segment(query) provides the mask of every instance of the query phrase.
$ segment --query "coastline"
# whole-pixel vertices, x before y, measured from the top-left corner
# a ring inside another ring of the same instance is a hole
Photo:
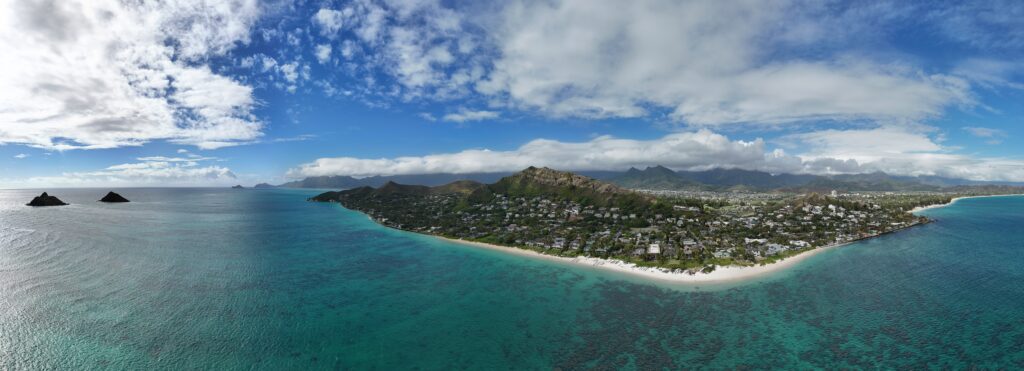
[[[962,199],[979,198],[1002,197],[1020,196],[1024,196],[1024,194],[1006,194],[1004,195],[989,195],[967,196],[956,197],[951,199],[950,202],[943,204],[938,204],[923,206],[916,207],[908,211],[908,212],[913,214],[919,212],[931,209],[946,207],[951,205]]]
[[[564,257],[545,254],[532,250],[515,247],[492,244],[400,229],[391,227],[378,222],[368,215],[357,210],[348,209],[362,214],[377,225],[400,232],[411,233],[465,246],[481,248],[578,266],[621,273],[643,278],[672,283],[720,283],[740,281],[755,278],[777,272],[793,266],[806,259],[827,250],[848,245],[863,239],[828,245],[802,252],[796,255],[790,256],[769,264],[748,266],[731,265],[727,266],[716,266],[715,270],[709,273],[698,272],[693,274],[671,272],[662,268],[638,266],[621,260],[582,256],[572,257]],[[902,229],[866,238],[867,239],[902,230]]]
[[[828,245],[799,253],[766,265],[740,266],[735,265],[723,266],[716,266],[715,270],[709,273],[698,272],[693,274],[672,272],[662,268],[638,266],[621,260],[582,256],[566,257],[550,255],[527,249],[453,238],[393,228],[378,222],[368,215],[364,214],[369,219],[377,224],[394,230],[422,235],[453,243],[498,251],[602,270],[611,271],[664,282],[685,283],[703,283],[732,282],[756,278],[787,269],[807,259],[824,251],[848,245],[859,241],[873,238],[922,225],[917,224],[873,236],[841,243]],[[921,211],[948,206],[953,204],[961,199],[970,198],[1014,196],[1024,196],[1024,194],[1003,195],[966,196],[953,198],[949,203],[917,207],[907,212],[914,214]]]
[[[549,255],[531,250],[452,238],[428,234],[421,234],[453,243],[483,248],[554,261],[603,270],[612,271],[662,281],[681,283],[708,283],[737,281],[754,278],[783,270],[821,252],[850,244],[856,241],[830,245],[802,252],[770,264],[749,266],[716,266],[715,270],[709,273],[698,272],[694,274],[670,272],[659,268],[638,266],[634,264],[615,259],[580,256],[574,258]]]

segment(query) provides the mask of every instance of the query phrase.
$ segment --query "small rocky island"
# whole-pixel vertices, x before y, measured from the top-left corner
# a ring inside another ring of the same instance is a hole
[[[130,201],[122,196],[116,193],[111,191],[99,201],[109,203],[125,203]]]
[[[246,188],[241,185],[237,185],[230,187],[233,189],[243,189]]]
[[[68,204],[62,201],[56,197],[48,195],[45,191],[39,196],[34,198],[27,206],[63,206]]]

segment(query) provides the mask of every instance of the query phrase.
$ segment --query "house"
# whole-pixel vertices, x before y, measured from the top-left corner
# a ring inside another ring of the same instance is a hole
[[[805,248],[810,246],[810,244],[804,241],[800,240],[792,240],[791,239],[790,244],[797,247]]]

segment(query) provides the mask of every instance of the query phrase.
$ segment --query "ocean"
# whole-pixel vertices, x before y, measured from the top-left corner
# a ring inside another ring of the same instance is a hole
[[[1024,368],[1024,197],[975,198],[923,212],[937,222],[820,253],[790,269],[748,281],[714,285],[654,282],[623,274],[452,243],[378,226],[361,214],[332,204],[306,202],[315,190],[117,189],[131,204],[99,204],[107,189],[49,189],[71,206],[32,208],[23,205],[42,190],[0,190],[0,369],[499,369],[828,368]]]

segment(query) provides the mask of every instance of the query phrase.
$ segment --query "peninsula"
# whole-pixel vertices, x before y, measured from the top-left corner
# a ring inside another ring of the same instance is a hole
[[[910,213],[916,208],[949,203],[956,197],[968,195],[961,190],[956,194],[937,192],[872,192],[816,194],[760,193],[722,193],[712,197],[695,197],[689,193],[678,194],[632,190],[569,172],[532,167],[491,184],[468,181],[458,181],[435,187],[387,183],[377,188],[363,187],[317,195],[310,201],[337,202],[348,208],[359,211],[385,226],[493,248],[512,248],[549,257],[559,257],[580,263],[665,276],[725,277],[720,274],[706,275],[718,269],[756,271],[790,257],[892,232],[929,222],[928,218]]]

